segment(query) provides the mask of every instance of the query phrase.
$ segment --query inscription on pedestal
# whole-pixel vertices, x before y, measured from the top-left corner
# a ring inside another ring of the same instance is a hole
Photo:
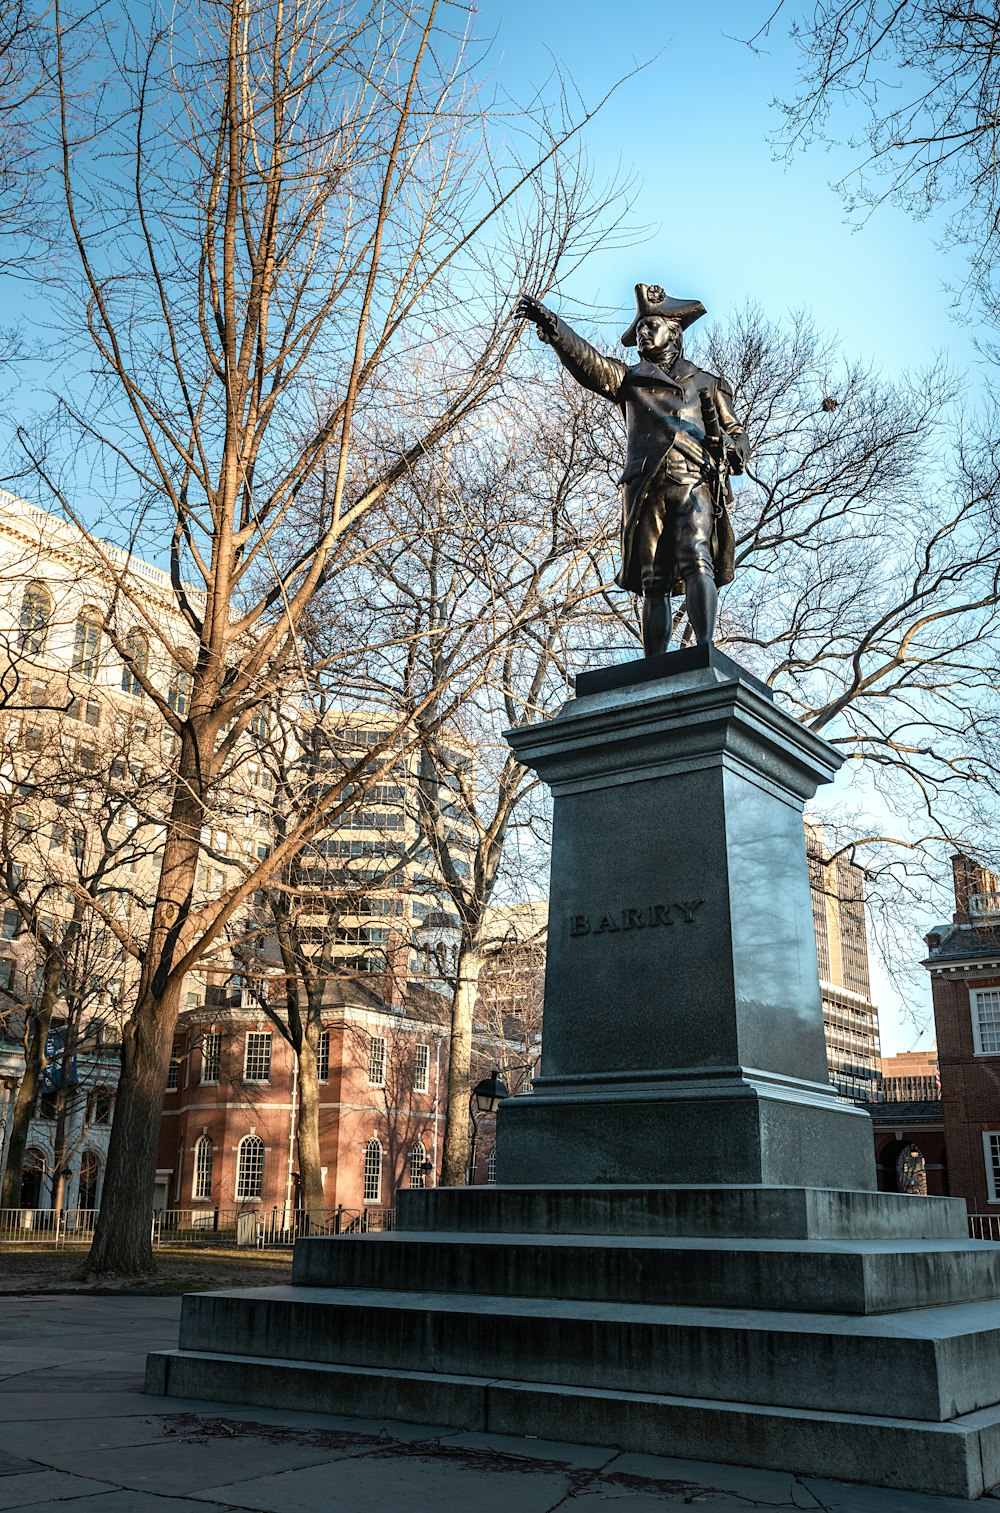
[[[598,915],[574,914],[569,916],[569,933],[570,937],[595,936],[629,930],[674,926],[675,919],[687,924],[694,923],[697,911],[704,905],[704,899],[694,899],[663,904],[659,903],[640,907],[632,906]]]

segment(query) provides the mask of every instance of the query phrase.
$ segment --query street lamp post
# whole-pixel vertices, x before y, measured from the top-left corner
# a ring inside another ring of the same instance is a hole
[[[472,1127],[468,1180],[467,1185],[475,1185],[475,1177],[479,1130],[477,1112],[480,1116],[495,1114],[501,1102],[509,1096],[507,1088],[501,1077],[499,1069],[495,1067],[490,1077],[482,1080],[473,1088],[469,1102],[469,1111]]]

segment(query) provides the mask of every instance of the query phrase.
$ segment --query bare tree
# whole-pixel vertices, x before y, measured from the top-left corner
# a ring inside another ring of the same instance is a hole
[[[26,1068],[14,1101],[0,1207],[18,1203],[29,1124],[43,1081],[55,1094],[57,1185],[52,1194],[54,1207],[60,1203],[69,1080],[66,1074],[87,1025],[121,1016],[138,974],[129,969],[119,936],[126,934],[135,952],[142,948],[147,920],[142,883],[144,870],[153,866],[162,811],[160,775],[148,765],[149,752],[130,722],[107,720],[99,731],[87,721],[98,717],[98,706],[71,696],[64,683],[25,679],[20,687],[22,706],[9,688],[0,762],[5,779],[0,797],[0,899],[4,937],[10,940],[7,1020],[22,1040]],[[59,1045],[50,1052],[54,1027],[59,1026]],[[115,918],[116,930],[106,928],[103,915]]]
[[[468,1157],[468,1101],[474,1008],[486,950],[482,929],[505,862],[516,872],[514,838],[545,830],[546,802],[533,776],[517,763],[502,737],[504,728],[542,718],[567,696],[571,667],[583,665],[620,626],[605,601],[617,524],[609,479],[615,413],[581,390],[545,384],[531,370],[473,426],[455,433],[444,452],[413,469],[392,495],[394,517],[406,523],[401,543],[374,536],[369,566],[387,617],[402,628],[406,658],[371,658],[371,686],[381,681],[388,701],[412,712],[420,733],[419,812],[431,883],[457,921],[457,955],[442,974],[453,990],[448,1099],[442,1182],[464,1183]]]
[[[414,1173],[411,1162],[427,1149],[434,1120],[433,1107],[417,1096],[418,1050],[422,1036],[447,1034],[448,1006],[444,998],[437,1004],[433,993],[412,993],[405,1015],[367,1025],[352,1019],[345,1021],[345,1048],[357,1073],[368,1082],[372,1106],[377,1112],[377,1129],[383,1148],[383,1199],[391,1205],[396,1193]],[[424,1185],[427,1172],[433,1164],[428,1158],[419,1173],[419,1185]],[[373,1068],[372,1043],[376,1042],[377,1068]]]
[[[950,235],[970,253],[972,288],[996,311],[995,269],[1000,248],[1000,134],[996,106],[1000,80],[1000,18],[995,7],[956,0],[825,0],[791,27],[802,57],[799,95],[783,106],[786,145],[791,149],[841,135],[845,126],[859,161],[838,185],[852,209],[867,211],[885,199],[899,204],[920,218],[940,204],[950,213]],[[864,117],[863,134],[853,129],[859,111]],[[774,22],[784,3],[776,7],[767,25]]]
[[[390,12],[362,0],[231,1],[153,16],[148,32],[126,10],[106,10],[93,61],[110,86],[70,109],[63,12],[54,35],[63,119],[57,166],[77,275],[64,290],[88,343],[94,377],[85,404],[63,393],[57,425],[46,435],[22,437],[30,471],[73,518],[85,456],[135,509],[134,541],[166,540],[183,637],[152,621],[122,568],[106,556],[122,615],[109,617],[106,635],[180,747],[136,1005],[127,1025],[101,1219],[90,1262],[96,1272],[142,1273],[152,1269],[147,1210],[153,1186],[157,1124],[182,978],[225,934],[247,899],[324,825],[340,799],[334,787],[266,859],[217,899],[194,900],[207,805],[259,705],[297,687],[297,632],[314,594],[337,577],[357,526],[398,481],[492,392],[517,340],[507,316],[516,286],[548,284],[561,260],[584,252],[608,223],[565,148],[580,124],[535,110],[518,118],[519,137],[496,147],[487,103],[476,93],[462,9],[408,3]],[[449,388],[425,391],[406,438],[378,476],[368,476],[358,451],[367,419],[391,398],[396,371],[411,364],[430,331],[450,358]],[[123,623],[145,614],[145,627],[175,671],[166,689],[131,655]]]

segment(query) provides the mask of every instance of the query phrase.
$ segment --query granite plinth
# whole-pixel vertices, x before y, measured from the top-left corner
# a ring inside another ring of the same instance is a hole
[[[402,1232],[518,1234],[661,1236],[695,1239],[839,1240],[852,1241],[968,1240],[967,1206],[959,1198],[929,1198],[916,1202],[908,1195],[795,1186],[597,1185],[556,1186],[545,1184],[402,1190],[397,1195],[397,1229]]]
[[[802,806],[841,764],[837,752],[775,706],[767,688],[710,647],[578,679],[578,693],[553,720],[509,733],[514,750],[553,790],[553,837],[542,1062],[531,1099],[510,1100],[498,1113],[497,1175],[503,1183],[671,1182],[834,1185],[862,1189],[876,1185],[868,1115],[837,1098],[829,1085],[802,818]]]
[[[870,1241],[866,1242],[665,1238],[661,1237],[479,1234],[458,1232],[445,1238],[430,1232],[358,1237],[357,1245],[332,1245],[323,1238],[302,1240],[296,1251],[292,1282],[302,1286],[388,1289],[395,1291],[514,1297],[532,1294],[544,1298],[712,1308],[787,1310],[802,1313],[871,1315],[912,1308],[936,1307],[1000,1298],[1000,1246],[985,1242]]]

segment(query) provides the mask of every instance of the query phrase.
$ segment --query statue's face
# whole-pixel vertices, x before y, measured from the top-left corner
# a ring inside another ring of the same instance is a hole
[[[673,358],[680,354],[682,344],[680,323],[659,315],[649,315],[641,318],[636,325],[636,343],[640,356],[645,360],[660,361],[666,357]]]

